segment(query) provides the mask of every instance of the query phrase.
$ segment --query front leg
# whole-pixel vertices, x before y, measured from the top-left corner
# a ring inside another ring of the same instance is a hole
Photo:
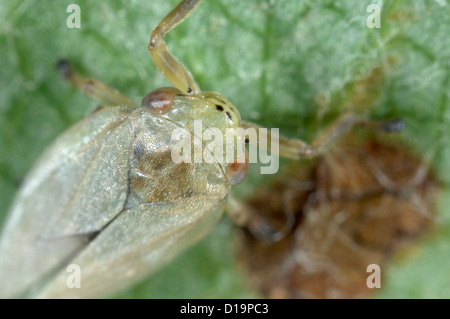
[[[318,135],[314,141],[310,144],[298,139],[291,139],[279,136],[278,139],[279,148],[278,153],[279,156],[297,160],[304,158],[310,159],[321,155],[331,146],[334,141],[355,127],[360,127],[383,132],[396,132],[402,130],[404,126],[404,122],[400,120],[382,121],[372,121],[364,119],[352,113],[345,113],[336,120],[324,131]],[[255,143],[260,148],[266,146],[267,150],[273,150],[271,143],[272,139],[269,132],[266,143],[259,143],[260,136],[257,141],[249,141]],[[261,127],[250,122],[242,121],[240,126],[245,129],[250,128],[260,129]]]
[[[98,80],[90,78],[84,78],[73,70],[70,64],[67,60],[60,60],[57,64],[58,71],[70,84],[92,98],[107,106],[115,106],[120,105],[133,106],[137,106],[136,103],[115,89]]]
[[[167,15],[155,28],[152,32],[150,37],[150,41],[148,45],[148,49],[156,66],[165,77],[178,89],[185,94],[195,94],[200,93],[200,89],[188,69],[169,52],[163,39],[163,36],[172,29],[192,12],[201,0],[184,0]]]
[[[270,220],[263,217],[250,206],[236,197],[232,192],[229,192],[226,208],[226,212],[228,216],[236,226],[245,227],[250,231],[255,238],[269,242],[275,242],[284,238],[294,225],[295,221],[295,215],[291,210],[287,209],[284,211],[285,217],[284,225],[278,229],[268,221]]]

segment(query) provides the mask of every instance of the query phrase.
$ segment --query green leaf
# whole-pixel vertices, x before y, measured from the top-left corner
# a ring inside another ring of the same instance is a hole
[[[310,141],[334,117],[345,110],[353,110],[365,116],[378,119],[398,117],[406,121],[406,129],[397,137],[430,164],[445,189],[450,182],[449,100],[450,88],[450,28],[449,1],[383,1],[380,29],[371,29],[366,26],[367,6],[373,1],[291,0],[270,1],[204,0],[195,12],[166,37],[169,48],[191,71],[203,89],[220,92],[239,108],[243,118],[268,127],[280,128],[282,134]],[[150,31],[178,1],[77,1],[81,9],[81,29],[69,29],[66,25],[68,1],[4,0],[0,10],[0,153],[0,218],[4,219],[21,180],[44,148],[64,130],[95,108],[96,104],[63,82],[55,70],[55,62],[62,57],[69,58],[82,73],[102,80],[139,102],[144,95],[155,88],[170,85],[152,64],[147,48]],[[259,295],[249,287],[236,261],[231,223],[225,218],[215,231],[195,247],[189,250],[164,269],[120,297],[253,297]],[[387,270],[381,297],[448,297],[450,288],[448,242],[450,235],[448,189],[442,194],[438,210],[437,229],[407,261],[399,261]],[[374,84],[370,95],[359,96],[357,80],[368,76],[377,68],[382,70],[382,80]],[[251,169],[248,180],[237,187],[241,196],[247,196],[269,177],[259,175],[257,169]]]

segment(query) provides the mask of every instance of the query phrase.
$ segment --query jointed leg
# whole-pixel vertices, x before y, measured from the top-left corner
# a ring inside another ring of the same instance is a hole
[[[295,220],[295,216],[289,211],[286,212],[286,221],[284,225],[281,229],[277,229],[266,219],[256,212],[249,206],[237,198],[230,192],[228,196],[226,211],[228,215],[235,225],[242,227],[245,226],[252,234],[256,238],[267,241],[274,242],[284,238],[294,225]]]
[[[64,77],[67,80],[75,87],[79,89],[86,94],[92,98],[97,100],[106,106],[123,105],[131,106],[135,106],[137,104],[119,92],[115,89],[109,86],[98,80],[85,78],[74,72],[71,67],[68,61],[64,60],[60,60],[57,65],[58,70]]]
[[[188,69],[169,52],[163,39],[163,36],[172,29],[192,12],[201,0],[184,0],[167,15],[157,26],[151,33],[150,40],[148,47],[149,51],[156,66],[160,71],[177,89],[186,94],[195,94],[200,92],[200,89]]]
[[[309,158],[313,158],[322,154],[326,151],[335,140],[356,126],[384,132],[393,132],[401,130],[403,127],[403,123],[401,120],[385,121],[371,121],[363,119],[351,113],[346,113],[340,117],[324,131],[310,144],[300,140],[294,139],[290,139],[282,137],[278,137],[279,147],[279,155],[283,157],[294,159]],[[261,128],[253,123],[242,121],[240,126],[245,129],[250,128]],[[267,143],[261,143],[261,145],[266,145],[269,150],[273,149],[270,143],[271,137],[269,132],[267,138]],[[260,146],[259,140],[255,142]]]
[[[329,148],[331,143],[354,127],[359,127],[386,132],[394,132],[403,129],[403,122],[399,120],[387,121],[371,121],[362,119],[351,113],[348,113],[341,116],[324,131],[309,145],[301,140],[278,137],[278,155],[292,159],[311,158],[322,154]],[[252,234],[256,238],[263,240],[276,241],[282,239],[291,229],[295,222],[294,212],[289,207],[289,200],[284,204],[285,220],[284,226],[280,229],[275,229],[271,223],[247,205],[239,200],[230,193],[227,206],[227,213],[237,226],[245,226]],[[265,141],[261,142],[261,135],[256,142],[259,148],[266,146],[272,153],[274,149],[271,144],[272,139],[268,131]],[[241,127],[245,129],[250,128],[259,129],[257,125],[247,122],[241,122]]]

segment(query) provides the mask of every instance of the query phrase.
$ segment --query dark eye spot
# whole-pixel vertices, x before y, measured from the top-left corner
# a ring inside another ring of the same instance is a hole
[[[225,109],[220,105],[217,104],[215,105],[217,110],[222,111]]]
[[[232,118],[230,113],[228,112],[225,113],[227,117],[231,120]]]
[[[192,93],[192,90],[189,86],[187,89],[187,93],[190,93],[188,94]]]
[[[246,144],[248,144],[250,140],[248,139],[250,138],[246,138],[245,141]]]

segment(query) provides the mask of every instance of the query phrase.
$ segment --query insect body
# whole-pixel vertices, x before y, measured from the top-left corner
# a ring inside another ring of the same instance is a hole
[[[171,159],[172,131],[182,128],[195,138],[192,121],[201,120],[204,126],[226,129],[239,126],[240,114],[226,99],[215,93],[201,93],[187,70],[179,62],[169,61],[170,66],[176,65],[183,74],[179,88],[165,88],[153,91],[143,98],[142,107],[126,106],[109,106],[92,113],[57,139],[41,158],[27,178],[15,201],[2,238],[0,260],[1,296],[38,296],[42,297],[67,296],[86,297],[103,295],[143,276],[167,261],[179,251],[201,238],[215,225],[224,209],[226,196],[231,186],[244,172],[234,171],[219,163],[176,163]],[[72,72],[68,64],[62,60],[58,68],[72,83],[97,96],[99,89],[109,93],[108,88],[100,83],[83,79]],[[66,284],[68,274],[66,268],[67,264],[79,265],[82,278],[82,286],[78,289],[69,289]],[[166,50],[161,51],[161,34],[154,33],[151,44],[156,42],[156,51],[162,58],[170,56]],[[191,10],[197,1],[185,1],[174,12],[185,15]],[[113,100],[122,101],[112,94]]]
[[[4,282],[3,289],[16,293],[60,266],[61,261],[71,258],[71,263],[81,266],[84,287],[72,291],[94,296],[104,291],[98,291],[97,272],[113,276],[101,280],[112,281],[125,273],[139,273],[157,266],[183,246],[198,238],[217,221],[223,209],[225,197],[231,187],[220,164],[177,164],[172,161],[169,147],[171,131],[178,126],[168,113],[167,118],[154,116],[144,108],[118,107],[105,108],[91,115],[60,137],[41,159],[18,196],[2,243],[2,256],[14,256],[19,251],[26,262],[22,265],[23,271],[17,272],[17,259],[2,259],[2,273],[9,276]],[[59,288],[58,292],[49,293],[50,296],[64,294],[66,273],[64,268],[61,277],[61,285],[55,284],[53,289]],[[181,109],[187,107],[180,96]],[[177,109],[179,101],[175,101],[173,110]],[[89,270],[93,270],[91,281]],[[23,230],[19,233],[15,231],[19,228]]]
[[[174,144],[171,133],[180,129],[190,136],[192,143],[200,146],[204,154],[211,155],[212,150],[204,144],[195,128],[195,121],[201,120],[202,129],[215,128],[226,135],[226,129],[256,127],[241,120],[238,110],[218,93],[202,92],[188,70],[167,51],[163,36],[185,18],[198,4],[200,0],[184,0],[162,20],[152,32],[148,48],[157,67],[175,87],[154,90],[144,97],[140,106],[135,106],[131,100],[99,81],[85,79],[73,72],[66,61],[59,62],[59,71],[75,86],[103,102],[106,106],[98,109],[59,137],[46,151],[36,164],[26,179],[14,202],[1,239],[0,248],[0,297],[97,297],[112,293],[148,275],[209,232],[221,217],[231,186],[240,182],[246,177],[247,163],[236,158],[234,162],[177,162],[172,159]],[[356,124],[365,123],[353,115],[345,115],[314,143],[309,145],[301,141],[280,138],[279,154],[293,159],[318,155],[329,141]],[[80,268],[81,287],[73,289],[68,284],[67,265],[75,265]],[[231,210],[236,212],[236,201],[232,201]]]

